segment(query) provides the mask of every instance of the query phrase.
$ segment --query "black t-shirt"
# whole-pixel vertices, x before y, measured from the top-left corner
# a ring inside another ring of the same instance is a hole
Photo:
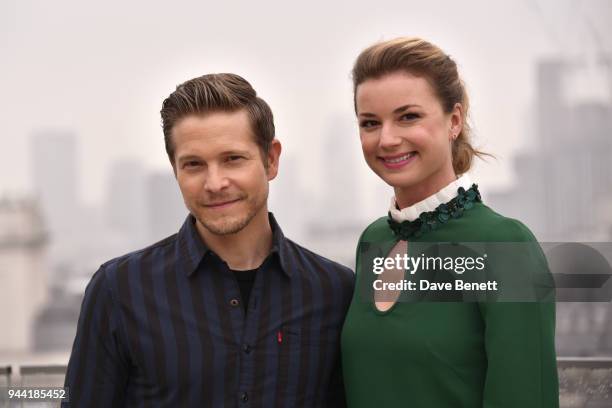
[[[258,268],[251,270],[242,270],[240,271],[232,270],[238,282],[241,295],[243,308],[246,312],[248,306],[250,294],[254,283],[256,273]]]

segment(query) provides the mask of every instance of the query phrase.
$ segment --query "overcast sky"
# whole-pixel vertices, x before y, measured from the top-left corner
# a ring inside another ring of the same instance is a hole
[[[360,50],[376,41],[402,35],[418,35],[439,45],[458,62],[470,94],[477,145],[497,155],[499,160],[476,166],[475,177],[482,185],[496,188],[512,183],[510,159],[517,150],[530,147],[529,123],[537,60],[559,56],[587,60],[600,51],[612,52],[612,2],[605,0],[577,1],[556,0],[460,1],[313,1],[303,2],[281,1],[168,2],[107,0],[103,2],[2,0],[0,7],[0,87],[2,94],[0,101],[0,192],[27,194],[30,190],[29,134],[46,129],[71,131],[78,135],[82,192],[86,200],[93,203],[104,195],[108,164],[120,158],[137,158],[151,168],[168,168],[159,116],[161,101],[182,81],[210,72],[236,72],[249,80],[274,111],[278,136],[284,144],[284,160],[292,160],[304,185],[314,187],[326,181],[322,170],[327,160],[334,160],[334,151],[324,152],[325,137],[345,138],[339,145],[358,156],[358,175],[371,178],[361,157],[352,109],[350,68]],[[602,88],[596,74],[586,73],[578,81],[587,93]],[[351,123],[346,132],[335,133],[335,121]]]

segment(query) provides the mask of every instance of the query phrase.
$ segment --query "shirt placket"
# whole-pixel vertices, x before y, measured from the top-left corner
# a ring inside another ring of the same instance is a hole
[[[268,273],[266,265],[265,261],[256,273],[247,308],[246,314],[239,301],[232,311],[232,319],[236,319],[239,327],[238,331],[239,335],[237,340],[240,348],[239,355],[237,393],[236,391],[237,406],[241,408],[246,408],[251,406],[252,394],[254,387],[254,361],[255,355],[254,350],[256,346],[257,330],[262,310],[261,304],[261,297],[263,281],[263,274]],[[232,281],[232,295],[239,296],[239,287],[236,279],[228,269],[228,274]]]

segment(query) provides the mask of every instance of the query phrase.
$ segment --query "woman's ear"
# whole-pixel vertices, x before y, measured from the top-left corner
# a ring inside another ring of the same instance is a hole
[[[453,108],[450,114],[450,121],[449,138],[451,141],[456,139],[461,132],[463,128],[463,108],[460,103],[456,103]]]

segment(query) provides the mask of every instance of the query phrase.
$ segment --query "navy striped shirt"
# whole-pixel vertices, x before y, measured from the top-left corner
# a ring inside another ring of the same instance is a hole
[[[257,272],[246,315],[241,304],[238,282],[225,262],[205,246],[197,232],[193,216],[189,215],[179,232],[151,246],[104,263],[93,276],[86,290],[66,378],[71,402],[65,406],[80,407],[344,407],[344,394],[339,363],[339,339],[341,327],[352,295],[354,276],[351,270],[317,255],[286,238],[270,213],[273,236],[273,249]]]

